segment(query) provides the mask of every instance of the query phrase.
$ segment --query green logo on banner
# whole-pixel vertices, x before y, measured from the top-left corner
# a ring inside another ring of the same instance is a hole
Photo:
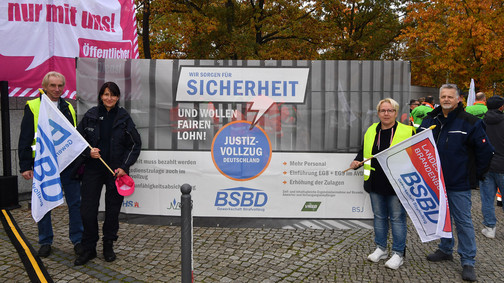
[[[306,202],[303,207],[302,210],[303,211],[317,211],[321,203],[322,202]]]

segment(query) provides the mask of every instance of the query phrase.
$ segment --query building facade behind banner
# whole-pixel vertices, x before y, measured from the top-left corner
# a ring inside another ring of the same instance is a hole
[[[124,200],[123,213],[173,216],[180,215],[180,186],[185,183],[192,185],[194,216],[230,217],[313,218],[372,218],[368,194],[362,190],[362,170],[343,173],[361,146],[365,129],[378,120],[375,108],[380,99],[391,97],[399,103],[401,113],[408,113],[410,94],[410,62],[394,61],[224,61],[202,60],[124,60],[79,58],[77,64],[78,113],[80,117],[91,107],[96,105],[98,88],[106,81],[114,81],[121,87],[121,103],[131,114],[142,136],[143,150],[139,160],[132,168],[130,174],[136,182],[135,193]]]

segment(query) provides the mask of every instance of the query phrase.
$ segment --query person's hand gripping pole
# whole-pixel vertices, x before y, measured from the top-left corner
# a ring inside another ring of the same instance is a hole
[[[99,154],[100,150],[99,148],[94,148],[89,145],[88,145],[90,149],[90,156],[93,158],[98,159],[96,158],[100,159],[100,160],[112,174],[114,176],[116,176],[116,172],[113,171],[108,165],[101,157],[100,152]]]
[[[88,143],[88,147],[91,149],[90,154],[92,158],[99,158],[100,160],[112,174],[114,176],[116,176],[116,174],[108,165],[101,157],[99,153],[100,150],[97,148],[95,148],[91,147]],[[40,88],[38,89],[41,95],[41,96],[45,94],[45,92]]]
[[[350,166],[350,167],[343,171],[343,173],[344,173],[352,169],[357,169],[361,167],[364,163],[372,159],[373,158],[375,158],[376,154],[375,156],[371,156],[371,157],[359,162],[360,161],[353,160]],[[428,128],[430,130],[435,129],[436,125],[433,125]]]

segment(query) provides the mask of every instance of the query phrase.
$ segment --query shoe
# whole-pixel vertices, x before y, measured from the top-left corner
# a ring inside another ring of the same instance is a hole
[[[81,243],[78,243],[74,245],[74,251],[77,256],[79,256],[83,254],[84,250],[84,249]]]
[[[388,255],[387,251],[384,251],[378,247],[374,252],[367,257],[367,259],[373,262],[378,262],[382,259],[386,259]]]
[[[113,241],[110,241],[108,240],[103,242],[103,254],[105,261],[110,262],[114,261],[116,258],[116,254],[114,253],[113,246]]]
[[[482,234],[488,238],[493,238],[491,239],[495,238],[496,228],[497,227],[493,227],[493,228],[485,226],[486,227],[481,230]]]
[[[395,270],[397,270],[404,262],[403,257],[395,253],[394,253],[390,259],[385,263],[385,267]]]
[[[430,254],[427,256],[427,260],[432,262],[436,262],[448,260],[453,260],[453,255],[451,254],[447,254],[438,249],[434,253]]]
[[[74,261],[74,265],[77,266],[83,265],[87,263],[89,261],[95,258],[96,258],[97,255],[96,250],[86,250]]]
[[[38,256],[40,257],[44,257],[45,258],[49,256],[51,252],[51,245],[47,244],[45,244],[41,246],[38,252]]]
[[[477,280],[476,277],[474,266],[466,265],[464,265],[463,268],[462,275],[462,279],[466,281],[475,281]]]

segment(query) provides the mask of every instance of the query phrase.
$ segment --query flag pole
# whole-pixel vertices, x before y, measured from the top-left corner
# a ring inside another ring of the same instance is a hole
[[[364,163],[374,158],[374,156],[371,157],[366,159],[360,162],[358,167],[356,169],[361,167]],[[345,173],[351,169],[354,169],[350,167],[343,171],[343,173]]]
[[[389,149],[387,149],[383,151],[378,153],[377,154],[366,159],[360,162],[358,167],[356,169],[360,167],[366,162],[374,158],[387,150]],[[433,125],[426,129],[430,129],[431,130],[435,128],[436,126],[437,125]],[[351,169],[354,169],[350,167],[343,171],[343,173],[345,173]],[[405,141],[400,142],[399,144],[403,142]]]
[[[113,176],[117,175],[115,173],[107,164],[100,156],[99,159],[106,167],[112,174]],[[92,151],[93,147],[91,147],[88,143],[88,146]]]
[[[108,165],[100,156],[99,158],[100,160],[112,174],[114,177],[116,174]],[[45,94],[45,92],[40,88],[38,89],[41,95],[41,96]],[[91,149],[93,149],[89,143],[88,142],[88,147]],[[87,140],[86,141],[87,143]]]

